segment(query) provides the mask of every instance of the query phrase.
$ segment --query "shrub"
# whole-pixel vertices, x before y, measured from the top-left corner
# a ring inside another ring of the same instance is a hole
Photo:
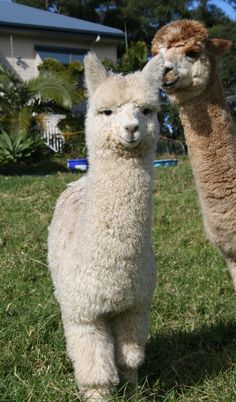
[[[85,139],[84,124],[84,116],[81,114],[74,116],[68,116],[64,119],[59,122],[58,126],[63,133],[65,141],[64,148],[64,152],[74,158],[79,157],[84,157],[87,155],[87,151]]]
[[[19,132],[13,135],[10,135],[4,131],[0,135],[0,165],[2,165],[13,162],[16,163],[28,160],[34,159],[40,156],[45,156],[49,152],[47,147],[44,142],[39,136],[35,134],[30,137],[26,136],[23,132]]]

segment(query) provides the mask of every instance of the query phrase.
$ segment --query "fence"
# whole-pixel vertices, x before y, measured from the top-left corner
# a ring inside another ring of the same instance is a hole
[[[178,140],[171,139],[166,137],[160,136],[160,138],[157,145],[156,153],[161,155],[166,154],[184,155],[186,152],[186,145],[182,142]]]
[[[63,150],[65,141],[63,135],[58,126],[59,121],[65,117],[64,115],[54,114],[50,115],[48,115],[44,118],[45,124],[45,129],[42,136],[46,144],[55,152],[61,153]]]
[[[62,153],[64,148],[64,139],[62,135],[57,132],[53,131],[46,131],[48,132],[44,132],[42,137],[47,145],[49,146],[49,148],[55,152]]]

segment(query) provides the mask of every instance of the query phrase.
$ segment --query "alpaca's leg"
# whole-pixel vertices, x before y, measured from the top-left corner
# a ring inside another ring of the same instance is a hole
[[[143,362],[145,354],[145,345],[148,334],[150,311],[145,312],[126,312],[116,317],[112,322],[112,330],[115,341],[115,349],[116,359],[119,370],[119,375],[123,380],[131,382],[137,382],[137,372],[138,368]]]
[[[228,265],[228,268],[232,278],[235,291],[236,291],[236,260],[233,260],[231,259],[227,261]]]
[[[68,354],[73,363],[75,372],[75,377],[80,389],[82,395],[89,401],[95,401],[103,400],[105,396],[109,394],[113,387],[118,384],[119,380],[115,363],[114,352],[114,343],[108,325],[101,319],[99,319],[95,322],[85,324],[70,322],[64,322],[65,333],[66,337]]]

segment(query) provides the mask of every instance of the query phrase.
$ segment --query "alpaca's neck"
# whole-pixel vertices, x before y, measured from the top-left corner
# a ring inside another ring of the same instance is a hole
[[[88,174],[87,198],[86,202],[87,218],[85,218],[86,225],[93,228],[96,221],[97,231],[107,231],[109,237],[110,232],[114,238],[118,242],[121,237],[125,241],[131,241],[135,238],[140,237],[140,243],[147,236],[142,233],[150,233],[151,229],[151,207],[152,185],[152,157],[150,156],[146,160],[142,158],[123,158],[114,156],[109,158],[99,158],[92,160]]]
[[[115,154],[110,152],[104,152],[100,155],[96,154],[94,155],[90,155],[89,160],[90,167],[89,172],[89,177],[100,180],[101,179],[107,178],[107,180],[112,179],[114,175],[118,177],[121,171],[125,174],[130,175],[130,180],[132,180],[132,171],[144,171],[151,175],[153,171],[153,164],[154,154],[153,150],[145,155],[134,155],[130,157],[128,154],[124,155]]]
[[[97,193],[101,193],[101,200],[102,196],[105,192],[109,193],[113,196],[115,194],[117,198],[130,198],[135,199],[135,194],[150,191],[152,182],[153,163],[153,159],[150,155],[146,158],[125,158],[112,155],[111,157],[94,158],[91,162],[88,175],[89,183],[89,191]]]
[[[221,145],[225,145],[227,143],[232,143],[233,127],[232,119],[226,101],[217,72],[216,71],[204,92],[199,96],[180,107],[180,116],[185,132],[188,148],[189,146],[191,152],[193,147],[193,143],[199,145],[195,147],[201,151],[206,149],[206,145],[210,145],[217,148]]]
[[[213,192],[218,193],[219,197],[224,194],[228,186],[228,180],[232,181],[232,177],[236,177],[236,139],[235,132],[232,120],[222,89],[216,70],[209,84],[204,93],[199,97],[180,108],[180,117],[184,128],[185,136],[191,161],[199,192],[203,192],[204,198],[211,197]],[[232,174],[228,175],[229,171]]]

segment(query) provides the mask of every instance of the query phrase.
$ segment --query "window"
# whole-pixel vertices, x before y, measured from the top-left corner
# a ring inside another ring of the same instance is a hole
[[[41,59],[43,60],[47,58],[53,58],[65,65],[67,65],[73,61],[78,61],[82,63],[83,63],[83,61],[84,57],[88,50],[84,49],[66,48],[52,47],[36,45],[35,48]]]

